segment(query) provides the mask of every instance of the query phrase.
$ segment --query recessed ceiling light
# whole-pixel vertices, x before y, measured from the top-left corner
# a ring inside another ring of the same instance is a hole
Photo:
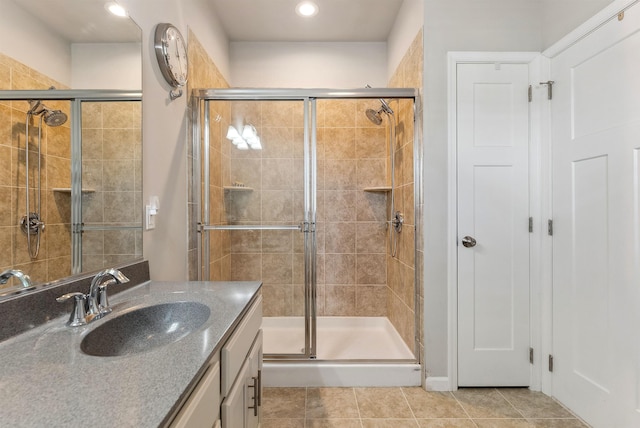
[[[119,17],[126,17],[129,15],[128,14],[125,8],[118,4],[113,2],[110,2],[105,4],[105,8],[112,14]]]
[[[296,13],[303,17],[310,17],[315,16],[318,12],[319,8],[314,2],[310,1],[304,1],[299,3],[296,7]]]

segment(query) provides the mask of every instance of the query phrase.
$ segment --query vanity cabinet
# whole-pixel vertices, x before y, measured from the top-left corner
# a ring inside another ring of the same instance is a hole
[[[206,371],[170,425],[171,428],[186,427],[257,428],[260,424],[262,387],[261,383],[262,363],[262,297],[258,296],[229,338],[210,360]]]

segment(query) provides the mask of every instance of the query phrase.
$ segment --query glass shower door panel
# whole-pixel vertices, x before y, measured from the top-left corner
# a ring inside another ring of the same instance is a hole
[[[229,125],[222,127],[226,135],[221,153],[223,163],[228,161],[228,175],[223,176],[225,221],[228,226],[237,228],[228,231],[230,246],[230,275],[232,280],[259,280],[263,281],[264,353],[273,356],[305,355],[307,338],[304,242],[305,234],[299,229],[305,218],[304,101],[257,101],[230,101]],[[259,145],[255,144],[255,138],[259,139]]]
[[[83,271],[101,269],[125,261],[142,257],[142,178],[141,101],[82,101],[81,106],[81,212],[81,262]]]

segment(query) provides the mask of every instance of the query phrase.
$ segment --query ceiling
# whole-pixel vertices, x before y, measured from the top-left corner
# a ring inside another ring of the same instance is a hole
[[[320,8],[316,16],[306,19],[297,15],[294,9],[300,0],[210,0],[230,41],[321,42],[386,42],[403,0],[313,0]]]
[[[304,18],[297,15],[294,9],[300,0],[210,0],[229,41],[326,42],[386,42],[403,0],[314,0],[319,7],[318,15],[310,18]],[[47,0],[43,8],[43,0],[13,0],[21,7],[38,19],[40,25],[46,26],[72,43],[93,43],[104,42],[119,43],[141,41],[141,30],[129,19],[116,18],[105,10],[105,0]]]
[[[45,26],[71,43],[118,43],[141,42],[141,31],[131,19],[122,18],[111,15],[105,8],[105,0],[48,0],[44,2],[40,0],[16,0],[15,3],[39,20],[39,24]]]

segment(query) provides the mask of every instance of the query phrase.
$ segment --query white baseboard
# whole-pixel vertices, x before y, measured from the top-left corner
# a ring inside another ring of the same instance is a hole
[[[267,387],[386,387],[409,386],[421,386],[421,365],[411,363],[401,364],[375,364],[302,362],[265,362],[263,366],[263,385]]]
[[[425,386],[427,391],[451,391],[450,381],[448,377],[427,377],[425,382]]]

